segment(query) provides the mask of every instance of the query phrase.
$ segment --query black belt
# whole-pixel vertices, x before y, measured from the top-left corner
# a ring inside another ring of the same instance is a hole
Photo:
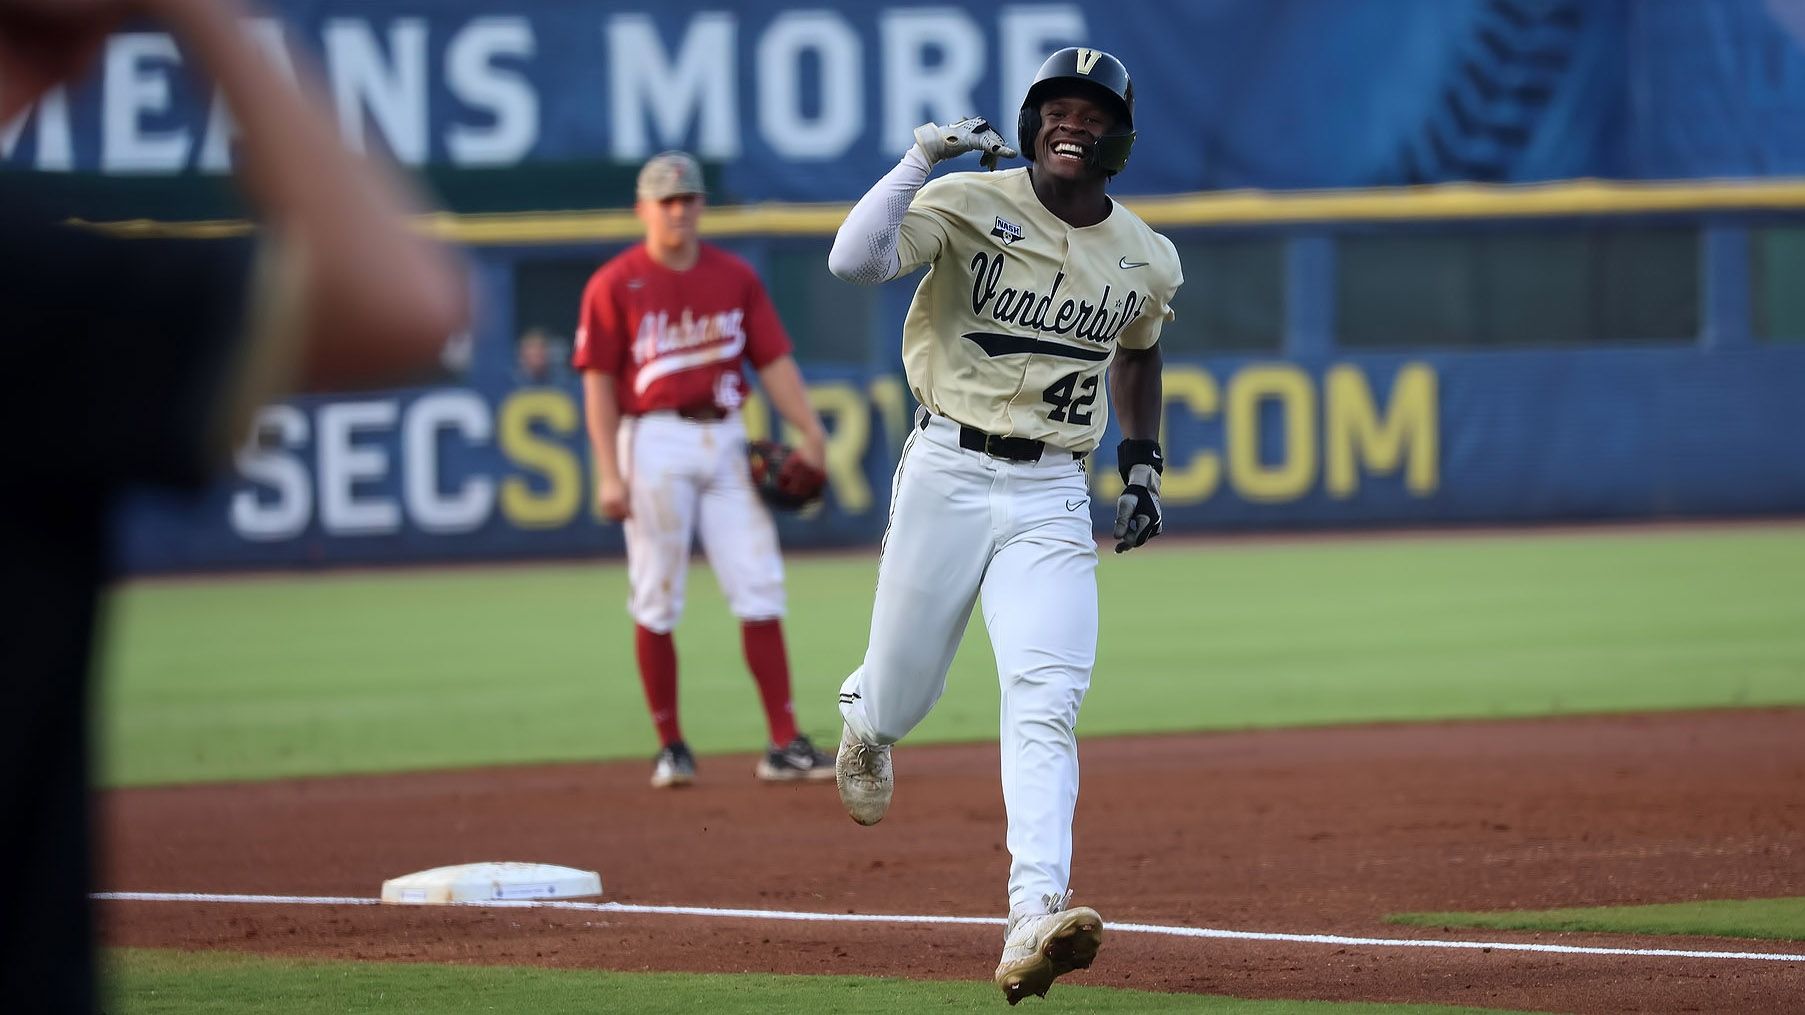
[[[697,404],[677,407],[674,411],[681,419],[693,421],[717,421],[727,418],[728,412],[711,403],[699,403]]]
[[[1047,446],[1044,441],[1021,437],[994,435],[960,423],[959,443],[962,448],[980,452],[1002,459],[1025,462],[1038,462]],[[924,411],[921,415],[919,427],[925,430],[932,416]],[[1061,449],[1054,449],[1062,453],[1072,454],[1073,459],[1082,459],[1085,455],[1080,452],[1065,452]]]

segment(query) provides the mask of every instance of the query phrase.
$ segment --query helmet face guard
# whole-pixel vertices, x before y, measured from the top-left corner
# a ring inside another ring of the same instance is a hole
[[[1089,163],[1113,176],[1126,165],[1136,136],[1133,127],[1133,85],[1125,66],[1114,56],[1100,50],[1070,47],[1054,53],[1043,63],[1028,91],[1018,116],[1017,133],[1021,154],[1032,162],[1041,125],[1040,107],[1049,98],[1063,94],[1086,94],[1114,108],[1118,123],[1091,148]]]

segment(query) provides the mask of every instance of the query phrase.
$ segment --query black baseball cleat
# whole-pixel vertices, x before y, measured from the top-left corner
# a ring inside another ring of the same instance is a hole
[[[666,788],[687,786],[693,783],[696,773],[696,764],[693,754],[683,741],[677,741],[664,747],[655,759],[654,768],[650,783],[654,788]]]
[[[791,742],[783,747],[771,746],[754,770],[758,778],[769,782],[824,781],[834,778],[834,763],[832,757],[817,749],[805,735],[798,734]]]

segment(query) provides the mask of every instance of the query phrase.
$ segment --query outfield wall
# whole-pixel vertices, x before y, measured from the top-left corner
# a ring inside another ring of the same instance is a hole
[[[910,286],[862,292],[826,276],[824,247],[850,202],[893,163],[917,123],[986,113],[1008,134],[1021,96],[1045,52],[1072,43],[1119,52],[1136,74],[1138,135],[1132,163],[1111,190],[1178,243],[1188,277],[1168,336],[1169,522],[1174,530],[1739,515],[1805,512],[1805,208],[1805,16],[1778,0],[1648,4],[1621,0],[1219,0],[1130,5],[1097,0],[723,4],[621,0],[275,0],[250,30],[278,66],[312,55],[344,138],[421,172],[449,210],[421,226],[471,252],[480,296],[472,369],[454,384],[390,395],[290,402],[268,409],[233,478],[193,501],[135,498],[120,516],[121,567],[136,571],[557,556],[619,551],[620,531],[592,519],[574,379],[522,377],[516,353],[528,333],[567,343],[582,275],[639,231],[623,203],[634,166],[659,148],[685,146],[703,158],[714,204],[703,227],[765,274],[833,435],[833,487],[825,510],[782,523],[788,545],[871,545],[881,533],[888,479],[910,408],[894,346]],[[107,37],[91,79],[50,93],[0,129],[0,170],[51,215],[187,221],[116,223],[122,233],[242,234],[224,179],[235,159],[232,118],[176,38],[137,23]],[[1110,437],[1096,465],[1100,521],[1111,489]]]
[[[1188,531],[1762,514],[1805,511],[1805,348],[1727,352],[1686,349],[1337,356],[1315,361],[1210,359],[1168,362],[1165,502],[1171,531]],[[550,387],[460,386],[352,398],[295,400],[263,411],[260,444],[240,454],[238,475],[191,502],[147,498],[133,505],[122,528],[124,567],[136,571],[573,556],[620,551],[621,530],[592,516],[579,393],[568,383]],[[890,479],[911,402],[898,374],[805,366],[814,400],[831,428],[829,502],[814,515],[781,520],[786,547],[870,545],[882,534]],[[1114,436],[1093,468],[1094,516],[1107,526],[1118,481],[1109,458]],[[746,416],[753,433],[769,429],[769,411],[755,399]]]
[[[1176,241],[1187,271],[1175,322],[1164,332],[1168,526],[1174,532],[1799,514],[1805,511],[1805,311],[1795,280],[1805,269],[1805,186],[1778,180],[1773,185],[1701,184],[1615,190],[1584,182],[1532,189],[1456,187],[1309,195],[1187,195],[1127,202]],[[457,382],[408,392],[294,400],[266,408],[230,479],[192,500],[139,497],[120,516],[121,567],[128,572],[579,556],[620,552],[620,528],[595,519],[577,383],[555,353],[549,376],[529,379],[517,354],[534,331],[567,341],[586,274],[637,233],[629,212],[449,217],[425,224],[464,245],[473,266],[478,310],[469,369]],[[829,436],[830,493],[823,509],[779,521],[787,547],[870,546],[882,536],[890,479],[914,404],[901,375],[897,336],[914,285],[848,286],[825,272],[825,251],[845,207],[759,205],[712,211],[703,232],[746,258],[768,279]],[[1116,490],[1112,431],[1093,463],[1094,516],[1107,526]],[[745,409],[750,434],[770,432],[771,412],[756,396]],[[238,229],[204,224],[156,231],[206,235]]]

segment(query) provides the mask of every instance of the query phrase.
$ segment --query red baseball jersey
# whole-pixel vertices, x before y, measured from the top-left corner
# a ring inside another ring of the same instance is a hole
[[[619,254],[596,271],[585,288],[572,359],[575,369],[604,371],[614,377],[623,415],[711,404],[725,411],[737,408],[743,397],[742,360],[758,369],[791,352],[791,343],[758,276],[742,259],[703,242],[696,265],[681,273],[656,263],[641,243]]]

